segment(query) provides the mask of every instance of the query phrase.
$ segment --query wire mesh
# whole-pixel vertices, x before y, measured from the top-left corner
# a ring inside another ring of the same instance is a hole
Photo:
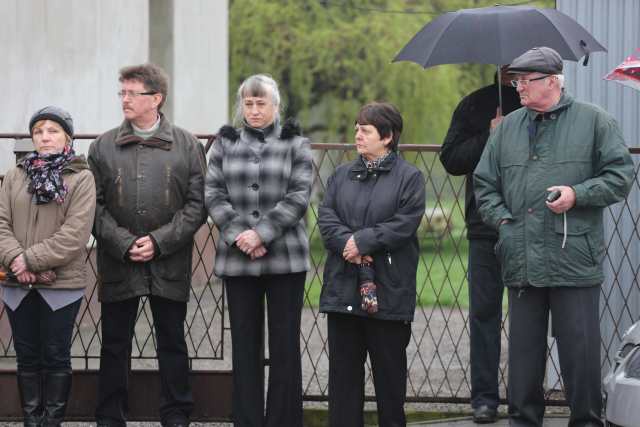
[[[427,206],[419,232],[421,252],[417,276],[418,303],[412,328],[412,337],[408,349],[408,371],[407,396],[409,401],[430,402],[470,402],[470,386],[467,268],[468,244],[464,219],[464,178],[447,175],[438,159],[439,146],[401,146],[401,154],[424,172],[427,189]],[[603,285],[601,298],[602,362],[604,372],[612,362],[624,330],[639,318],[640,300],[640,180],[639,175],[640,149],[631,149],[636,166],[632,193],[627,200],[608,208],[606,212],[607,252],[605,258],[606,281]],[[311,250],[311,268],[307,276],[300,341],[303,365],[303,391],[305,400],[326,400],[328,390],[328,351],[326,321],[317,308],[326,254],[322,244],[317,224],[318,205],[322,199],[327,180],[338,165],[356,157],[352,144],[313,144],[314,176],[311,202],[306,218]],[[229,326],[226,314],[224,289],[221,282],[212,272],[218,233],[211,223],[204,225],[197,234],[193,250],[193,279],[185,330],[193,370],[206,369],[230,370]],[[72,353],[75,369],[96,369],[100,349],[100,305],[97,300],[95,242],[91,241],[84,254],[89,281],[74,330]],[[133,368],[157,369],[152,317],[145,299],[140,306],[133,344],[132,363]],[[564,405],[564,400],[554,342],[550,339],[545,395],[550,404]],[[6,313],[3,305],[0,309],[0,367],[14,368],[14,352]],[[500,370],[500,391],[502,400],[506,398],[508,329],[506,295],[503,304],[502,351]],[[373,379],[368,365],[365,389],[368,398],[374,399]],[[0,138],[27,138],[27,135],[0,134]],[[209,147],[213,139],[211,135],[198,135]],[[95,135],[80,135],[80,139],[92,139]]]

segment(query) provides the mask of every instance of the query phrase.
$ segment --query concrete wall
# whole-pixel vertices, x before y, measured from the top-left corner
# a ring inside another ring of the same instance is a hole
[[[75,121],[77,133],[100,133],[119,124],[122,118],[116,93],[118,89],[117,72],[122,66],[154,60],[167,69],[172,79],[167,115],[179,125],[194,132],[213,132],[227,120],[227,91],[228,71],[227,0],[0,0],[0,47],[0,68],[4,76],[0,81],[0,132],[27,132],[28,119],[35,110],[45,105],[56,104],[69,110]],[[14,163],[12,140],[0,140],[0,175]],[[85,152],[90,142],[76,142],[76,148]]]
[[[174,81],[174,119],[177,124],[196,133],[213,133],[228,121],[228,25],[227,0],[204,0],[192,1],[188,8],[182,0],[176,0],[174,19],[174,43],[173,68],[175,75],[182,77]]]

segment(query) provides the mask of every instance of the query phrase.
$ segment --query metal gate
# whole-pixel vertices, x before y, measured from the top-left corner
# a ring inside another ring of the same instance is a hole
[[[470,399],[468,304],[466,273],[468,246],[464,221],[464,178],[447,176],[437,157],[440,146],[405,145],[400,147],[402,155],[424,172],[427,188],[427,208],[419,231],[421,250],[418,272],[418,303],[408,351],[408,378],[407,397],[410,402],[468,403]],[[211,224],[205,224],[198,233],[194,247],[193,280],[185,330],[189,351],[196,405],[193,420],[222,420],[230,417],[231,375],[230,333],[226,315],[224,287],[212,273],[217,231]],[[640,149],[635,147],[632,152],[636,165],[632,195],[624,202],[607,209],[607,255],[605,259],[606,281],[602,289],[601,322],[614,327],[603,328],[602,353],[603,370],[609,366],[624,329],[640,317],[637,306],[640,299],[640,183],[638,168]],[[312,200],[307,216],[312,268],[307,277],[301,336],[304,400],[323,401],[327,399],[328,377],[328,358],[326,323],[317,308],[323,265],[326,258],[316,223],[318,202],[322,199],[327,178],[339,164],[355,157],[353,144],[314,144],[314,178]],[[72,347],[74,381],[68,419],[92,419],[96,396],[100,341],[100,306],[97,301],[94,244],[87,247],[86,262],[91,279],[78,316]],[[140,309],[133,343],[130,403],[131,420],[158,420],[157,409],[159,389],[152,320],[149,308],[144,303]],[[6,315],[3,307],[0,312],[0,393],[5,402],[0,409],[0,419],[19,418],[20,410],[16,391],[14,354]],[[556,360],[551,356],[548,363],[547,402],[553,405],[565,405]],[[506,323],[503,322],[502,355],[500,373],[501,398],[506,398],[506,350],[508,345]],[[375,400],[371,373],[367,370],[366,391],[368,400]],[[0,139],[15,140],[29,135],[0,134]],[[211,135],[198,135],[208,146],[215,141]],[[96,135],[78,135],[75,139],[91,141]],[[550,356],[554,345],[550,340]]]

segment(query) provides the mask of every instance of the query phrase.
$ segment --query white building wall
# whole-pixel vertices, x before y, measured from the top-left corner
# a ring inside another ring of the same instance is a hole
[[[183,77],[175,80],[173,93],[174,101],[173,116],[175,123],[195,133],[215,133],[228,119],[228,27],[227,0],[191,0],[186,2],[176,2],[174,12],[174,58],[173,68],[176,75]]]
[[[117,100],[117,70],[122,64],[144,61],[148,55],[148,33],[146,29],[149,3],[145,0],[75,0],[0,0],[0,12],[2,23],[0,30],[0,44],[2,51],[0,66],[5,78],[0,79],[0,93],[4,101],[0,103],[0,132],[27,132],[28,120],[35,110],[45,105],[56,104],[66,109],[73,115],[76,133],[103,132],[121,120]],[[0,173],[4,173],[15,161],[12,141],[0,140]],[[89,143],[77,143],[77,148],[83,152]]]
[[[0,48],[0,68],[2,75],[0,82],[0,133],[27,132],[28,119],[36,109],[46,105],[55,104],[67,109],[73,116],[77,133],[100,133],[119,124],[122,119],[118,97],[118,71],[122,66],[146,62],[149,58],[149,7],[161,5],[154,0],[0,0]],[[174,26],[174,46],[166,47],[173,50],[174,70],[171,74],[174,98],[170,115],[178,125],[194,132],[213,132],[227,120],[228,43],[227,28],[227,0],[182,0],[173,2]],[[0,176],[14,164],[13,141],[0,138]],[[86,152],[89,142],[77,141],[76,147],[79,152]]]

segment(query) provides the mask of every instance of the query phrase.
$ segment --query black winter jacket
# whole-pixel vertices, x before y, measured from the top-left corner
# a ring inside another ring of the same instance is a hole
[[[388,320],[412,321],[416,303],[416,275],[419,256],[419,247],[416,233],[425,209],[425,184],[423,174],[415,167],[393,153],[376,169],[368,173],[361,158],[339,167],[329,179],[326,193],[319,209],[318,224],[327,252],[320,303],[320,312],[336,312]],[[374,262],[379,310],[374,316],[361,310],[358,282],[358,265],[343,260],[342,255],[345,244],[352,234],[361,255],[372,255]]]
[[[91,144],[88,160],[95,177],[97,200],[94,232],[97,242],[99,297],[100,302],[114,302],[149,294],[177,301],[188,301],[190,291],[194,235],[206,219],[204,204],[204,184],[206,163],[203,145],[188,132],[172,124],[162,115],[159,128],[151,138],[144,140],[134,134],[131,123],[124,121],[121,126],[102,134]],[[128,258],[128,250],[136,239],[149,234],[156,244],[156,257],[147,263],[132,262]]]
[[[466,175],[465,206],[465,220],[467,227],[467,235],[469,239],[497,239],[497,234],[493,228],[484,224],[477,210],[473,184],[473,172],[482,154],[490,133],[490,122],[495,117],[498,104],[498,88],[496,83],[477,90],[465,97],[459,104],[453,114],[450,127],[441,148],[440,159],[447,172],[453,175]],[[502,86],[502,100],[503,116],[521,107],[520,100],[515,88]]]

